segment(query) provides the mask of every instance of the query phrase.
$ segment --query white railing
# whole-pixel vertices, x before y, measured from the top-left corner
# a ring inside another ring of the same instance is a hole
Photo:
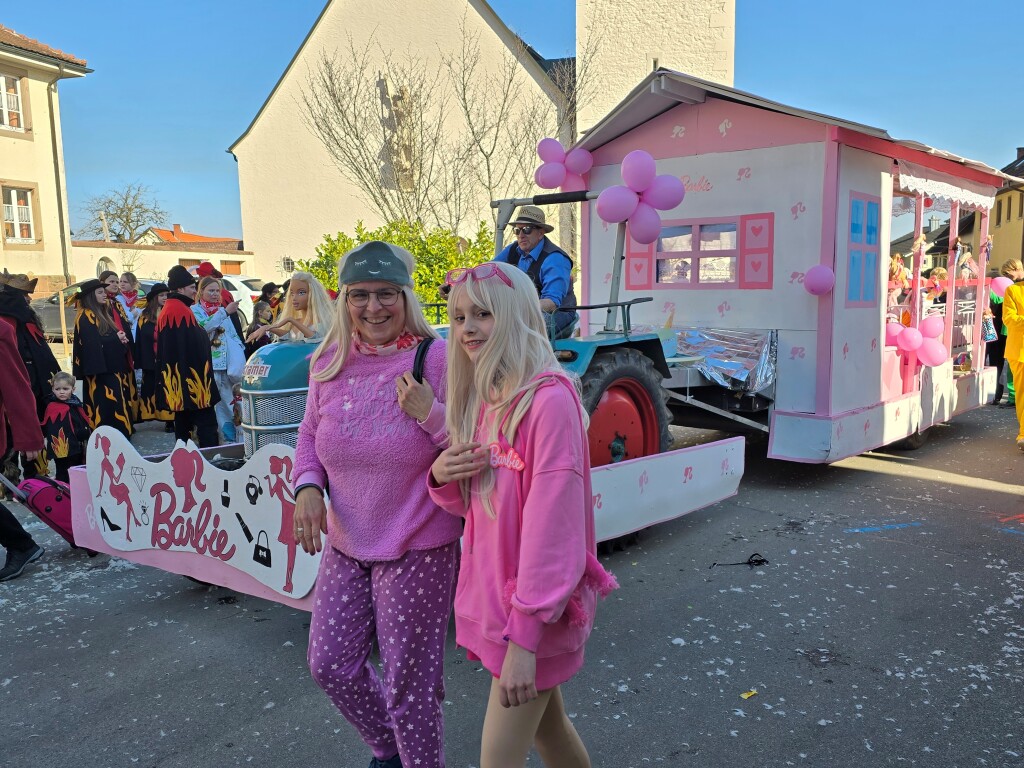
[[[14,206],[7,204],[3,204],[3,217],[4,221],[13,223],[15,219],[14,210]]]
[[[31,224],[30,208],[27,206],[17,206],[18,222],[20,223]]]
[[[20,98],[18,94],[9,92],[5,94],[6,96],[7,111],[21,112],[20,103]]]

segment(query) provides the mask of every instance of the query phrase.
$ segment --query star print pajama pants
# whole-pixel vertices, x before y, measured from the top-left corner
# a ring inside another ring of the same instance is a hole
[[[383,562],[357,562],[328,545],[324,550],[317,581],[311,621],[308,660],[313,678],[357,731],[376,757],[387,760],[398,753],[404,766],[423,768],[444,768],[443,713],[443,655],[458,566],[458,542],[440,548],[408,552],[398,560]],[[383,671],[380,676],[370,658],[374,636],[378,644]]]

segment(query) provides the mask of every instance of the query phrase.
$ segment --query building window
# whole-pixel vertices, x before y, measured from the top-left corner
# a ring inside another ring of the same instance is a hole
[[[723,288],[771,289],[773,280],[773,260],[774,216],[771,212],[723,218],[666,221],[656,242],[649,246],[638,244],[630,238],[628,242],[626,284],[627,290]]]
[[[20,131],[24,130],[23,119],[23,111],[20,90],[20,79],[14,76],[0,73],[0,128]]]
[[[996,220],[995,222],[996,226],[999,226],[1001,222],[1002,206],[1002,200],[996,200]]]
[[[32,191],[27,189],[8,188],[2,188],[3,209],[3,232],[5,242],[13,244],[32,244],[36,242],[34,225],[32,213]]]
[[[737,221],[680,225],[664,227],[656,246],[656,283],[661,284],[712,284],[723,287],[736,286],[738,253]]]
[[[179,258],[178,263],[187,269],[195,268],[199,266],[203,261],[199,259]]]
[[[225,275],[238,275],[243,271],[241,270],[242,262],[235,260],[221,260],[220,265],[220,271]]]
[[[849,226],[847,246],[847,276],[846,307],[875,307],[878,303],[879,285],[882,275],[879,263],[880,246],[879,248],[880,198],[851,194]]]
[[[1024,193],[1021,193],[1019,197],[1019,207],[1018,218],[1024,218]]]

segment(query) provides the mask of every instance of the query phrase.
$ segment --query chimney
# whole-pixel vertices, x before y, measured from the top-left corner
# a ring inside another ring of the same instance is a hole
[[[1023,157],[1024,157],[1024,147],[1018,147],[1016,151],[1017,155],[1016,159],[1019,160]]]
[[[939,229],[942,221],[939,216],[934,214],[929,217],[928,222],[929,224],[927,232],[933,232]]]
[[[182,232],[180,224],[173,224],[173,233],[176,238],[180,238]]]

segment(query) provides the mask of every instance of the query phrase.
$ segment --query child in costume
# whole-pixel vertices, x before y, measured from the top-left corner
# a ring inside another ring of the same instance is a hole
[[[483,728],[480,767],[524,765],[530,748],[535,747],[545,765],[566,768],[590,768],[588,753],[565,712],[560,689],[583,665],[584,646],[592,628],[596,599],[618,586],[596,559],[586,416],[576,386],[554,357],[534,285],[524,271],[495,261],[447,273],[449,318],[447,427],[451,444],[433,463],[428,483],[432,500],[452,514],[465,517],[463,549],[455,600],[456,642],[493,675]]]
[[[82,402],[74,393],[76,378],[72,375],[64,371],[56,373],[52,380],[52,393],[48,401],[42,421],[42,428],[49,456],[54,459],[56,466],[56,480],[69,482],[69,467],[83,464],[85,459],[85,450],[92,430]]]

